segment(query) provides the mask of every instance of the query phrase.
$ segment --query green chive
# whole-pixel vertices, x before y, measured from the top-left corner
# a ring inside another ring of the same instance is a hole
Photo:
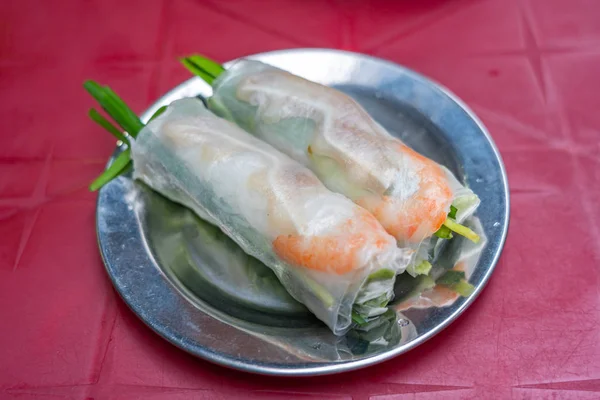
[[[198,76],[210,85],[225,71],[224,67],[216,62],[200,55],[193,55],[188,57],[182,58],[180,60],[185,67],[192,73]]]
[[[193,74],[199,77],[204,81],[210,85],[211,85],[216,78],[208,72],[190,60],[186,58],[180,60],[185,67]]]
[[[102,87],[97,83],[93,81],[86,81],[84,84],[84,88],[96,99],[101,106],[116,123],[126,132],[133,137],[137,136],[138,132],[142,129],[144,125],[130,108],[108,87]]]
[[[367,321],[360,315],[357,312],[353,311],[352,312],[351,317],[354,322],[360,325],[363,325],[367,323]]]
[[[395,272],[393,270],[385,268],[382,268],[373,273],[368,276],[367,281],[368,282],[378,281],[391,279],[395,276]]]
[[[418,276],[419,275],[428,275],[432,268],[432,264],[428,261],[424,260],[420,262],[420,263],[416,265],[412,264],[408,266],[407,270],[406,270],[408,274],[414,277]]]
[[[132,163],[130,159],[130,149],[126,149],[126,150],[119,154],[107,170],[104,171],[99,177],[95,179],[89,187],[90,191],[95,191],[97,190],[124,172]]]
[[[165,112],[168,106],[162,106],[152,115],[148,121],[148,123],[154,120],[154,119],[158,117]]]
[[[220,64],[208,58],[198,54],[195,54],[185,58],[191,61],[195,64],[198,65],[206,71],[211,75],[216,78],[225,71],[225,68]]]
[[[119,140],[128,144],[129,144],[129,141],[122,132],[96,110],[93,108],[89,110],[89,117],[93,120],[114,136]]]
[[[475,243],[479,243],[480,237],[476,233],[467,227],[458,223],[454,220],[448,217],[443,224],[445,226],[454,232],[467,238]]]
[[[131,132],[127,131],[131,136],[136,137],[140,130],[143,129],[144,125],[136,114],[124,103],[122,99],[107,86],[104,86],[105,91],[110,97],[120,108],[125,115],[127,119],[130,126]]]

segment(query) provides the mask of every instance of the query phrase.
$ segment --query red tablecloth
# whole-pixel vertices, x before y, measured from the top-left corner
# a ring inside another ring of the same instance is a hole
[[[600,0],[551,0],[281,1],[136,1],[114,0],[64,1],[0,1],[0,398],[5,399],[206,399],[248,397],[272,399],[298,395],[315,398],[391,399],[460,398],[600,398],[600,116]],[[295,47],[330,47],[362,52],[393,60],[425,74],[446,85],[468,103],[489,127],[507,165],[512,195],[511,228],[503,256],[487,288],[471,308],[448,329],[419,348],[384,364],[334,377],[299,379],[262,377],[231,371],[191,357],[162,340],[133,315],[113,291],[99,257],[94,228],[95,196],[85,188],[103,166],[115,142],[87,119],[86,112],[93,103],[80,86],[86,77],[109,83],[139,112],[189,74],[175,61],[177,56],[198,51],[222,61],[257,52]]]

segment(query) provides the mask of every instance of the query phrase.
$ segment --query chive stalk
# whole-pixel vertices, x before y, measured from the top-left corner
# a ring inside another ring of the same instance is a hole
[[[460,224],[455,220],[451,218],[448,218],[444,221],[443,226],[458,234],[467,238],[475,243],[479,243],[480,237],[473,231],[465,226]]]
[[[90,118],[101,126],[119,140],[130,146],[130,141],[127,135],[134,139],[145,125],[141,121],[137,115],[128,107],[114,91],[107,86],[102,86],[93,80],[89,80],[84,83],[84,87],[99,104],[104,111],[113,119],[117,126],[113,124],[93,108],[89,112]],[[106,170],[92,182],[88,189],[91,191],[96,191],[109,182],[127,171],[132,164],[130,147],[120,153]],[[150,121],[165,111],[166,106],[161,108],[150,118]]]

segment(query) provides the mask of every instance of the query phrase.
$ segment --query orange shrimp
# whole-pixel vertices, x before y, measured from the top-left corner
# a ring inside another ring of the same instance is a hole
[[[301,117],[312,120],[317,127],[303,138],[311,141],[307,149],[307,157],[322,156],[336,161],[345,174],[344,178],[352,189],[339,185],[336,189],[373,213],[385,228],[402,244],[418,242],[431,235],[441,227],[445,220],[452,200],[452,193],[443,171],[438,165],[387,134],[356,101],[341,92],[277,69],[266,67],[249,73],[237,88],[237,98],[248,103],[253,95],[260,93],[264,98],[263,107],[272,111],[277,110],[277,118]],[[408,172],[417,174],[420,180],[417,192],[405,200],[395,196],[385,196],[386,183],[377,176],[394,170],[401,173]],[[296,145],[278,137],[263,126],[272,123],[263,119],[270,113],[262,112],[256,116],[261,117],[253,127],[254,133],[260,133],[263,139],[284,152],[296,154]],[[392,161],[398,158],[409,161],[411,171],[397,171],[400,166]],[[330,173],[329,168],[312,163],[310,167],[324,175]],[[361,199],[353,193],[372,192]]]
[[[388,232],[401,242],[417,242],[431,235],[441,227],[447,216],[448,209],[452,200],[452,192],[440,167],[433,162],[400,142],[397,148],[405,157],[409,157],[415,165],[420,182],[418,191],[408,199],[404,201],[392,196],[372,196],[367,198],[359,199],[357,203],[372,212]]]
[[[437,284],[435,287],[425,290],[416,296],[403,301],[396,306],[396,310],[402,311],[414,308],[444,307],[451,304],[459,298],[459,294],[446,287]]]
[[[325,236],[307,236],[292,234],[278,236],[273,242],[274,251],[283,260],[291,264],[323,272],[331,272],[342,275],[359,267],[359,252],[366,246],[372,246],[381,249],[388,245],[394,245],[389,237],[373,216],[362,209],[358,218],[347,220],[340,228],[340,234]]]

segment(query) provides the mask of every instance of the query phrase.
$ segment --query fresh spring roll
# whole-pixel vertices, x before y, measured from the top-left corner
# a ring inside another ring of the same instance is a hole
[[[273,270],[287,291],[330,327],[334,334],[339,335],[347,331],[354,320],[362,321],[385,312],[387,304],[393,296],[393,287],[396,273],[404,270],[410,258],[409,253],[396,247],[394,238],[389,235],[372,215],[343,196],[329,191],[308,169],[231,123],[214,115],[197,98],[174,101],[162,114],[140,130],[134,139],[130,140],[135,179],[139,179],[164,196],[191,209],[202,218],[217,226],[250,255],[255,257]]]
[[[479,203],[478,197],[458,181],[448,169],[416,152],[386,131],[353,99],[337,90],[304,79],[269,65],[254,60],[240,60],[227,70],[214,75],[215,80],[198,74],[213,85],[213,95],[208,101],[210,109],[240,126],[310,168],[329,189],[345,195],[371,212],[402,247],[418,248],[422,241],[434,235],[449,239],[454,231],[476,241],[478,235],[459,224],[474,212]],[[431,248],[435,241],[427,240],[427,247]],[[426,260],[427,255],[419,251],[419,257]]]

